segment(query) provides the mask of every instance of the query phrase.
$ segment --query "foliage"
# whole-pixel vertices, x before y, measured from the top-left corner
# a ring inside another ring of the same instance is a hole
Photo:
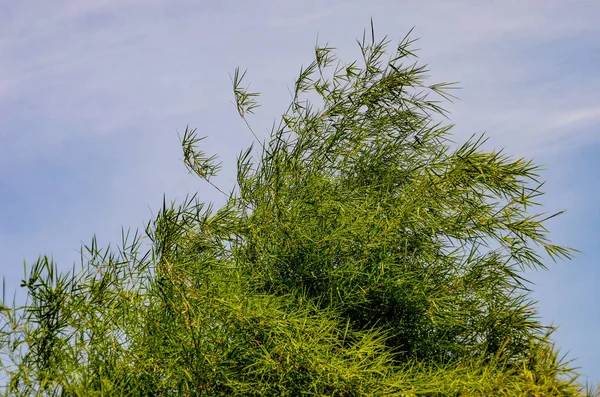
[[[316,47],[314,62],[302,70],[295,84],[292,103],[267,141],[243,151],[238,158],[237,185],[218,211],[192,197],[163,207],[142,235],[125,233],[119,250],[99,249],[95,241],[82,250],[82,268],[61,274],[46,256],[34,263],[22,285],[29,297],[26,304],[1,307],[0,358],[9,384],[4,395],[118,396],[301,396],[579,396],[575,372],[560,358],[549,338],[553,328],[539,323],[523,272],[526,268],[545,268],[539,248],[553,259],[570,258],[573,250],[550,243],[544,223],[555,215],[529,214],[540,194],[539,168],[530,161],[482,150],[483,137],[474,137],[461,145],[451,145],[448,126],[438,120],[447,114],[432,97],[449,100],[451,84],[426,85],[427,69],[416,63],[409,35],[402,39],[390,60],[384,60],[388,40],[376,41],[372,30],[359,41],[363,66],[338,62],[330,46]],[[196,146],[202,139],[189,127],[181,138],[186,167],[208,182],[220,167]],[[256,95],[243,88],[244,73],[236,70],[233,81],[238,112],[251,130],[247,117],[257,108]],[[151,249],[143,250],[144,239],[150,239]]]

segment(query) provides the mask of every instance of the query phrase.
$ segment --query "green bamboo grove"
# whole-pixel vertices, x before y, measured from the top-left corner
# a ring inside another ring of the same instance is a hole
[[[350,64],[337,59],[333,47],[316,47],[314,60],[296,78],[290,106],[266,140],[259,140],[237,157],[237,184],[229,189],[210,181],[220,168],[215,157],[204,153],[195,129],[187,128],[181,138],[185,166],[228,197],[221,209],[190,196],[181,203],[166,203],[143,232],[124,232],[121,246],[115,249],[101,249],[95,242],[82,248],[82,265],[61,273],[47,256],[32,264],[21,286],[28,297],[25,304],[12,304],[4,298],[0,310],[0,361],[4,396],[519,396],[578,396],[583,392],[569,361],[562,358],[550,339],[553,328],[539,322],[524,270],[546,267],[543,252],[551,259],[570,259],[575,250],[551,244],[544,223],[553,216],[536,213],[536,199],[542,194],[539,168],[532,161],[483,150],[484,136],[475,136],[460,145],[452,142],[443,102],[452,99],[453,84],[428,84],[427,67],[418,63],[408,34],[395,48],[388,39],[377,40],[371,26],[359,41],[361,58]],[[237,110],[251,132],[251,115],[258,105],[258,94],[246,91],[245,74],[237,70],[232,77]]]

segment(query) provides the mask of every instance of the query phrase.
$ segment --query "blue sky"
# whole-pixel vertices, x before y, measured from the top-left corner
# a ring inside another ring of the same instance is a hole
[[[119,242],[121,227],[141,228],[161,204],[163,192],[170,199],[181,199],[189,192],[199,192],[201,200],[221,202],[221,197],[206,185],[185,172],[176,132],[189,124],[208,137],[205,151],[219,154],[226,166],[216,182],[227,189],[233,185],[235,156],[253,140],[233,108],[229,74],[237,65],[247,69],[252,88],[263,93],[258,114],[251,122],[264,135],[288,103],[288,90],[301,65],[310,63],[315,40],[335,46],[342,60],[352,61],[359,56],[354,42],[373,17],[377,33],[398,39],[414,26],[421,60],[431,66],[432,81],[460,81],[459,102],[448,104],[457,142],[484,131],[490,138],[487,145],[517,156],[531,157],[547,167],[545,204],[549,212],[567,208],[567,214],[550,223],[553,241],[583,250],[572,262],[551,264],[549,272],[531,274],[543,321],[560,326],[554,340],[594,383],[600,380],[600,344],[595,336],[600,325],[600,293],[596,287],[600,274],[596,259],[600,254],[600,97],[600,4],[597,0],[409,1],[388,0],[354,1],[265,1],[67,0],[19,2],[0,0],[0,261],[0,274],[5,275],[8,289],[14,291],[23,275],[23,259],[31,263],[41,254],[51,254],[64,270],[78,260],[78,248],[96,234],[101,245]]]

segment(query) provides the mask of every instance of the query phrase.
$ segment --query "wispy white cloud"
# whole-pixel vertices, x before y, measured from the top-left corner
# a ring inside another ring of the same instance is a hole
[[[555,116],[550,125],[551,128],[556,128],[571,127],[592,124],[600,124],[600,105],[595,107],[588,107],[575,109],[566,111]]]

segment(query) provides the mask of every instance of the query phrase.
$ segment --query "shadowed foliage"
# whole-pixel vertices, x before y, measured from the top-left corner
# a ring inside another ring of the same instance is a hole
[[[316,47],[314,61],[296,78],[290,107],[266,141],[259,141],[238,156],[237,184],[228,195],[210,180],[220,169],[215,157],[204,154],[195,129],[187,128],[181,139],[185,166],[228,198],[219,210],[192,197],[179,204],[167,202],[142,234],[123,233],[122,245],[116,250],[98,248],[95,241],[82,249],[81,267],[62,274],[46,256],[32,266],[22,285],[28,294],[26,304],[1,307],[0,356],[8,396],[581,396],[576,374],[559,355],[549,338],[553,328],[540,323],[523,274],[525,269],[545,268],[540,250],[553,259],[570,259],[573,249],[551,244],[544,223],[555,215],[532,213],[540,194],[539,168],[530,161],[483,150],[484,137],[474,137],[460,145],[452,143],[439,100],[450,100],[452,84],[426,84],[427,69],[417,63],[408,34],[387,57],[388,39],[377,41],[372,27],[358,42],[362,59],[352,63],[339,62],[329,46]],[[257,108],[257,95],[244,89],[244,74],[237,69],[232,77],[238,113],[254,135],[247,117]]]

